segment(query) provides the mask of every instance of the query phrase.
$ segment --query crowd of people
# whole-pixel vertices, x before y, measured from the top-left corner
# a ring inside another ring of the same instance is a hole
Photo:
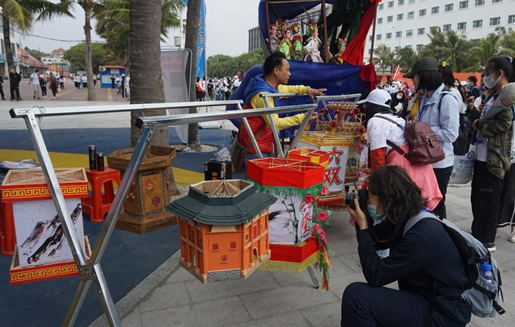
[[[241,82],[239,77],[236,75],[231,78],[229,77],[214,78],[210,78],[206,84],[206,79],[197,77],[196,86],[197,88],[196,93],[196,97],[197,101],[202,101],[205,99],[221,101],[224,100],[228,100],[232,92],[233,92],[240,86]]]
[[[412,79],[414,85],[411,90],[404,84],[392,82],[385,85],[382,90],[390,100],[385,111],[401,120],[419,120],[427,122],[438,135],[438,141],[446,153],[445,160],[432,165],[443,200],[433,211],[442,219],[446,218],[445,205],[445,196],[454,161],[453,144],[458,137],[460,120],[459,115],[465,113],[472,125],[473,133],[470,143],[476,147],[476,155],[472,185],[471,202],[474,219],[472,230],[474,236],[484,243],[490,250],[495,251],[495,239],[498,234],[497,227],[514,226],[513,217],[515,206],[515,178],[512,167],[515,162],[515,145],[512,139],[513,103],[515,99],[515,79],[513,58],[509,57],[493,57],[485,65],[485,74],[482,85],[477,85],[478,81],[475,76],[469,76],[465,82],[454,78],[451,67],[442,62],[439,66],[434,58],[424,58],[418,61],[405,77]],[[374,133],[383,133],[387,130],[383,125],[380,129],[375,126],[388,124],[383,121],[375,123],[376,119],[370,119],[372,154],[375,146],[385,151],[389,150],[380,143],[376,146],[372,141]],[[512,230],[509,240],[515,243],[515,234]],[[383,135],[383,139],[396,137],[391,135]]]
[[[471,136],[467,141],[475,150],[475,160],[470,199],[473,213],[472,236],[486,253],[496,251],[495,242],[497,229],[506,226],[513,226],[508,241],[515,243],[515,237],[513,216],[515,211],[515,144],[513,129],[515,94],[515,62],[511,56],[490,58],[485,64],[483,85],[478,85],[477,77],[471,76],[464,82],[455,79],[451,67],[430,57],[419,59],[403,77],[413,83],[412,89],[407,84],[393,82],[371,91],[365,99],[358,102],[367,119],[366,123],[369,140],[369,161],[371,173],[361,189],[367,192],[364,204],[356,199],[348,210],[356,225],[359,257],[366,283],[351,283],[344,291],[341,310],[341,326],[466,326],[471,318],[473,303],[461,295],[471,287],[462,253],[442,222],[447,218],[445,202],[447,190],[455,160],[455,144],[465,126]],[[314,89],[304,85],[286,86],[291,74],[289,64],[284,54],[275,51],[264,61],[263,73],[252,78],[244,92],[244,109],[275,107],[275,100],[270,97],[267,107],[259,93],[291,92],[312,96],[323,94],[326,89]],[[439,161],[414,165],[405,154],[410,148],[404,129],[408,122],[424,122],[437,139],[443,153]],[[303,114],[280,118],[276,115],[247,118],[262,156],[275,156],[274,138],[270,127],[273,123],[278,131],[298,124],[305,119]],[[245,148],[247,160],[258,157],[246,129],[241,127],[235,138],[235,148]],[[435,219],[421,219],[406,229],[409,221],[421,216],[427,216]],[[381,287],[397,281],[399,290]]]
[[[50,91],[54,99],[55,99],[60,91],[64,91],[66,87],[66,82],[67,78],[62,74],[50,72],[47,73],[41,72],[38,68],[30,75],[28,84],[33,87],[33,99],[44,99],[48,96],[47,92]],[[118,89],[117,94],[129,100],[130,96],[130,75],[128,72],[127,75],[123,74],[119,75],[113,75],[110,77],[112,81],[112,88]],[[20,83],[23,77],[13,68],[11,68],[8,78],[9,80],[11,101],[15,100],[19,101],[22,100],[19,89]],[[68,76],[73,83],[75,88],[79,89],[83,89],[88,87],[87,77],[86,73],[81,75],[77,73],[77,74]],[[0,95],[2,100],[6,100],[3,89],[4,77],[0,72]],[[93,74],[93,86],[96,86],[99,79],[98,74]]]
[[[479,85],[476,76],[469,76],[466,82],[455,79],[451,67],[432,58],[421,58],[403,78],[411,79],[414,87],[410,90],[407,85],[394,82],[372,91],[362,103],[368,120],[367,125],[370,143],[370,159],[372,173],[367,180],[368,200],[363,209],[356,200],[355,208],[349,208],[349,212],[356,223],[359,255],[367,283],[354,283],[345,288],[342,303],[342,326],[465,326],[470,320],[473,305],[462,296],[468,285],[462,257],[448,233],[437,220],[425,219],[416,223],[408,232],[404,229],[410,219],[419,214],[432,215],[442,220],[446,219],[445,196],[453,167],[457,140],[464,127],[468,128],[471,136],[468,141],[473,148],[474,166],[470,199],[473,217],[471,229],[473,238],[479,241],[490,252],[496,251],[495,241],[501,227],[512,226],[509,241],[515,243],[514,221],[515,205],[515,144],[513,129],[515,94],[515,63],[512,57],[499,56],[489,59],[485,64],[483,85]],[[408,121],[419,121],[427,123],[435,134],[445,155],[443,159],[433,164],[414,166],[396,148],[409,149],[403,129]],[[400,289],[396,290],[381,287],[397,280]]]
[[[111,88],[113,89],[117,88],[117,94],[122,96],[122,98],[127,98],[127,100],[130,100],[130,74],[131,73],[127,72],[127,75],[124,73],[116,75],[112,75],[110,76],[111,82]]]
[[[60,89],[64,89],[64,76],[57,74],[55,75],[51,72],[48,74],[41,73],[37,68],[30,76],[29,83],[33,88],[33,98],[36,99],[47,98],[47,89],[49,89],[52,93],[53,98],[55,99]],[[11,90],[11,102],[15,99],[16,94],[16,100],[21,100],[19,93],[19,83],[21,81],[21,77],[12,67],[10,76]],[[60,86],[61,81],[62,81],[62,85]],[[17,81],[18,83],[12,83]]]
[[[30,75],[28,84],[33,87],[33,99],[44,99],[48,97],[47,90],[50,90],[54,99],[56,98],[59,91],[65,90],[66,78],[65,76],[58,73],[54,74],[53,72],[45,73],[41,72],[38,68]],[[12,67],[9,74],[10,94],[10,101],[18,101],[22,100],[19,90],[19,86],[22,79],[21,75]],[[87,79],[86,75],[81,76],[77,74],[74,76],[70,76],[70,78],[74,83],[76,88],[87,88]],[[2,100],[6,100],[3,88],[4,79],[2,74],[0,72],[0,94]],[[95,86],[98,78],[95,74],[93,77]]]

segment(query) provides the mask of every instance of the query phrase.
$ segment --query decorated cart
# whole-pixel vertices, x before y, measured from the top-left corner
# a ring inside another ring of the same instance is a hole
[[[280,199],[276,207],[271,206],[271,217],[275,217],[275,212],[286,212],[283,222],[280,216],[276,221],[285,228],[274,229],[273,219],[270,223],[270,237],[271,259],[259,268],[294,272],[306,269],[313,275],[309,265],[316,262],[323,272],[323,287],[328,288],[328,269],[327,246],[322,226],[330,221],[319,222],[315,212],[320,212],[320,207],[334,205],[343,206],[348,185],[367,175],[367,140],[364,122],[366,118],[358,109],[356,102],[376,86],[377,78],[373,64],[363,65],[364,47],[368,32],[375,18],[378,4],[382,0],[335,0],[313,1],[285,0],[261,0],[259,6],[259,20],[263,49],[267,55],[274,51],[283,52],[289,61],[291,70],[290,85],[307,85],[313,88],[327,88],[326,95],[316,98],[318,120],[309,126],[305,124],[278,132],[273,124],[269,126],[275,138],[276,158],[263,158],[258,150],[257,154],[261,159],[247,161],[247,178],[255,182],[258,191],[273,194]],[[265,93],[262,97],[275,97],[276,106],[297,105],[314,102],[310,97],[291,94]],[[231,99],[246,100],[244,95],[249,81],[263,73],[263,66],[255,66],[248,71],[238,89],[231,95]],[[255,149],[257,145],[247,121],[243,119],[232,121],[237,128],[246,128]],[[314,207],[307,206],[306,201],[310,201],[312,195]],[[318,180],[310,174],[318,170]],[[237,109],[228,105],[227,110]],[[324,192],[319,192],[323,184]],[[304,185],[295,185],[304,181]],[[265,98],[265,106],[269,103]]]

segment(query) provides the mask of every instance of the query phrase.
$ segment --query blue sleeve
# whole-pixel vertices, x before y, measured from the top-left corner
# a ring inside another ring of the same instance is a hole
[[[447,94],[442,97],[441,101],[441,105],[439,115],[439,126],[434,126],[430,127],[436,132],[439,142],[454,142],[459,135],[459,120],[460,104],[454,95],[450,94]]]
[[[364,275],[368,284],[375,287],[379,287],[397,281],[424,270],[432,264],[435,256],[435,251],[432,238],[424,231],[425,226],[427,227],[428,222],[419,222],[408,231],[402,238],[397,245],[390,250],[390,256],[384,259],[380,259],[376,252],[376,246],[370,231],[366,230],[359,231],[357,235],[358,243],[358,251]]]

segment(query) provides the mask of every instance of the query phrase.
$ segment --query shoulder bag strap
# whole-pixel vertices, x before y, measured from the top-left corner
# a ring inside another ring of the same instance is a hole
[[[266,126],[266,122],[261,126],[260,127],[255,135],[255,136],[257,142],[261,135],[264,131],[267,125]],[[245,150],[248,151],[250,147],[252,144],[253,143],[249,141],[249,143],[245,146]],[[238,138],[239,140],[239,137]]]
[[[410,218],[406,223],[404,227],[403,234],[404,235],[410,229],[418,222],[423,219],[427,218],[431,218],[437,220],[440,222],[442,221],[434,215],[434,214],[430,212],[423,211]]]
[[[387,144],[393,149],[400,154],[405,157],[406,156],[406,152],[392,142],[388,140],[387,139]],[[373,117],[375,117],[383,119],[391,122],[398,126],[400,128],[404,130],[404,127],[392,119],[388,118],[389,117],[379,116],[377,115]]]
[[[435,215],[429,212],[421,212],[409,219],[406,223],[404,227],[403,235],[412,227],[421,220],[426,218],[435,219],[441,222]],[[431,299],[429,304],[428,311],[426,318],[424,322],[424,327],[431,327],[432,318],[434,310],[434,302],[436,293],[437,279],[433,278],[434,280]]]

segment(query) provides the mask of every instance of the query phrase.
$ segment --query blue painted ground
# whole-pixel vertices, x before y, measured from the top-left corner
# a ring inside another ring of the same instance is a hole
[[[21,327],[37,326],[42,327],[47,326],[52,327],[61,325],[65,317],[80,280],[77,276],[48,281],[15,286],[9,286],[9,269],[12,257],[0,255],[0,325],[4,327],[12,326]],[[176,225],[161,230],[141,235],[118,230],[115,230],[102,261],[102,265],[114,302],[118,301],[178,250],[178,242]],[[42,130],[49,152],[86,153],[90,144],[95,144],[98,150],[108,154],[117,149],[130,147],[130,130],[126,128],[114,128],[116,129]],[[0,149],[34,150],[27,130],[13,130],[11,131],[0,131]],[[79,315],[76,326],[87,326],[103,313],[99,300],[92,285]],[[214,157],[214,153],[178,153],[173,166],[204,173],[204,163]],[[216,145],[219,149],[223,144],[230,149],[231,131],[218,129],[200,130],[201,143],[208,145]],[[90,243],[94,245],[102,225],[90,223],[88,219],[84,219],[85,234],[89,235]],[[170,129],[170,144],[180,144],[174,129]],[[235,177],[244,178],[241,173]],[[10,159],[1,157],[0,161]]]

